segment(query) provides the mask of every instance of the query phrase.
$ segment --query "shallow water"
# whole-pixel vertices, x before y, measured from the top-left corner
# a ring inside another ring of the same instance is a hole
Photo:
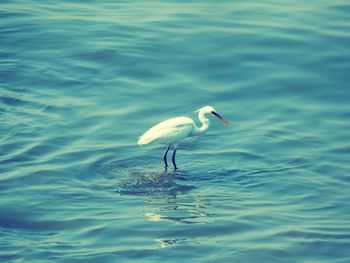
[[[58,1],[1,1],[0,48],[0,133],[0,258],[2,262],[153,262],[157,261],[176,262],[190,256],[192,262],[350,262],[350,176],[349,172],[350,134],[350,92],[349,88],[350,50],[350,6],[348,1],[273,1],[144,1],[136,3],[129,1]],[[179,170],[164,172],[162,160],[163,148],[159,146],[141,147],[136,146],[137,137],[157,122],[179,115],[196,116],[193,111],[204,105],[211,105],[234,125],[227,127],[213,119],[210,131],[204,136],[186,141],[181,145],[177,155]]]

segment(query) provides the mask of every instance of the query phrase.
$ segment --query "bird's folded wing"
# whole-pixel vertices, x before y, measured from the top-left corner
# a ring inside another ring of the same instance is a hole
[[[184,139],[185,138],[190,134],[193,129],[193,126],[187,125],[176,125],[178,126],[155,129],[150,130],[150,131],[145,133],[139,140],[143,143],[141,144],[146,144],[155,142],[168,144],[177,142]]]

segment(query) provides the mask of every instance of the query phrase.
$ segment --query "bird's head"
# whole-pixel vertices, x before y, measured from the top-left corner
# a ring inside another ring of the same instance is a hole
[[[195,111],[199,113],[199,115],[201,115],[210,114],[214,116],[220,120],[227,125],[231,125],[228,121],[223,118],[220,114],[218,114],[214,108],[210,106],[206,106],[201,108]]]

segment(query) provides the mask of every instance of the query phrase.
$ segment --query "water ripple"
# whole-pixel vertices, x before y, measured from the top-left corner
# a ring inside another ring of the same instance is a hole
[[[9,1],[1,1],[0,50],[1,77],[0,94],[0,247],[0,261],[82,261],[86,262],[175,261],[190,257],[194,262],[256,262],[258,258],[270,262],[349,262],[349,177],[349,76],[349,4],[344,1],[292,2],[224,1],[161,1],[132,3],[126,0],[119,2],[76,1],[16,3]],[[164,171],[162,159],[164,149],[158,146],[140,147],[136,146],[137,137],[154,124],[171,117],[186,115],[198,120],[193,111],[209,103],[233,123],[229,128],[212,119],[210,131],[203,137],[194,138],[180,145],[177,155],[178,171]]]

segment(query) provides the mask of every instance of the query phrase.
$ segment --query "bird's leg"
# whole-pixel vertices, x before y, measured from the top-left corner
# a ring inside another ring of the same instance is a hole
[[[163,157],[163,159],[165,164],[165,168],[166,170],[168,166],[167,161],[167,154],[170,148],[170,145],[168,145],[168,146]]]
[[[173,152],[172,161],[172,162],[174,166],[174,171],[176,171],[178,169],[176,165],[176,158],[175,160],[176,152],[176,147],[175,147]]]

